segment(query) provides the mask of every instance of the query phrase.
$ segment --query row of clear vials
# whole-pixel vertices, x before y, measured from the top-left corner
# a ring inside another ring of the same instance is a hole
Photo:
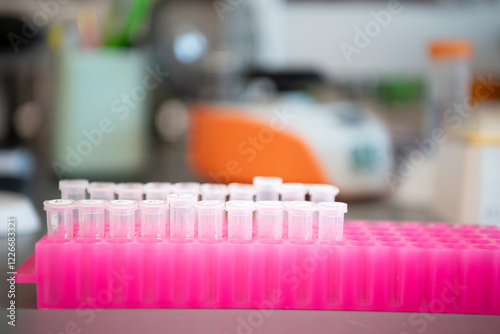
[[[144,238],[171,239],[175,241],[191,240],[218,241],[226,238],[230,241],[243,242],[259,239],[271,241],[287,239],[291,241],[306,242],[313,240],[313,230],[317,228],[317,239],[322,242],[334,242],[342,240],[344,215],[347,211],[347,204],[334,201],[339,189],[328,185],[283,184],[281,179],[273,177],[255,177],[253,185],[241,184],[232,184],[228,186],[219,184],[178,183],[173,185],[166,183],[151,183],[147,184],[129,183],[116,184],[108,183],[89,183],[85,180],[60,180],[61,199],[44,201],[44,208],[47,212],[48,237],[70,239],[76,237],[82,239],[129,239]],[[305,201],[307,192],[311,201]],[[90,193],[90,199],[86,199],[86,192]],[[115,191],[119,199],[114,199]],[[146,199],[142,200],[145,192]]]

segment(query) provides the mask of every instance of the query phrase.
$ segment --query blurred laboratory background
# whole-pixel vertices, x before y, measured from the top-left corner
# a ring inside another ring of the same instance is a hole
[[[5,0],[0,2],[0,215],[5,223],[8,216],[17,215],[20,235],[23,229],[42,230],[42,200],[59,197],[58,184],[59,179],[83,178],[95,181],[250,183],[255,175],[280,176],[285,182],[328,183],[340,187],[339,199],[349,203],[348,219],[443,221],[500,225],[500,0],[397,0],[387,1],[293,0],[73,0]]]

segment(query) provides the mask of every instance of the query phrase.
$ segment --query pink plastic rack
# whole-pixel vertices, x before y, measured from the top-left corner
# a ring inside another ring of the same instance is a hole
[[[182,241],[175,239],[113,239],[108,236],[100,239],[71,239],[43,237],[36,245],[35,252],[18,270],[17,283],[37,283],[38,308],[264,308],[397,311],[500,314],[500,228],[493,226],[451,225],[439,223],[350,221],[345,224],[343,241],[324,243],[318,242],[317,229],[310,241],[294,242],[284,238],[280,240],[261,240],[255,233],[255,222],[252,239],[236,242],[227,240],[227,222],[224,222],[222,239],[209,242],[195,239]]]

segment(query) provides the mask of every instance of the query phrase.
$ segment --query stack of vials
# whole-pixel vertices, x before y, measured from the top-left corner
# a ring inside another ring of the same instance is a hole
[[[147,238],[172,238],[179,242],[195,239],[217,240],[224,238],[234,242],[251,240],[255,238],[275,240],[286,239],[298,242],[316,240],[327,242],[333,242],[342,240],[344,215],[347,210],[347,204],[334,201],[339,191],[337,187],[325,184],[307,185],[296,183],[283,183],[281,179],[276,177],[254,177],[254,184],[201,184],[193,182],[175,183],[121,183],[117,184],[101,182],[89,183],[85,180],[60,180],[61,199],[44,201],[44,208],[47,212],[48,236],[54,238],[103,238],[124,239]],[[308,195],[311,201],[305,201]]]

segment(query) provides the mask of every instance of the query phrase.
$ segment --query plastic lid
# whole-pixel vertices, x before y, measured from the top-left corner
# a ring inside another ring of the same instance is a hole
[[[237,201],[230,201],[226,202],[226,210],[229,212],[251,212],[255,210],[255,202],[251,201],[241,201],[235,200]]]
[[[300,197],[301,199],[305,199],[306,189],[305,185],[301,183],[284,183],[281,187],[280,194],[281,192],[282,198],[293,197],[297,199]]]
[[[167,182],[150,182],[145,184],[144,185],[144,190],[148,192],[163,192],[167,191],[168,193],[171,189],[172,187],[172,184]]]
[[[168,203],[172,206],[187,206],[194,205],[197,201],[197,199],[195,195],[190,193],[174,193],[168,195]]]
[[[108,203],[108,209],[113,210],[127,211],[132,210],[136,210],[138,207],[138,202],[134,200],[122,200],[118,199],[120,200],[116,200],[110,201]]]
[[[118,183],[120,184],[116,184],[116,191],[119,192],[133,192],[137,191],[137,192],[141,191],[141,193],[144,189],[144,185],[141,183]]]
[[[168,209],[168,202],[164,200],[144,200],[139,203],[139,208],[142,210],[164,210]]]
[[[307,201],[292,201],[288,202],[285,202],[285,207],[288,212],[292,212],[299,213],[304,212],[304,213],[317,211],[316,210],[316,206],[314,203]]]
[[[88,180],[82,179],[76,179],[72,180],[60,180],[59,183],[59,190],[67,190],[76,189],[87,188],[88,184]]]
[[[239,183],[231,183],[228,185],[229,197],[230,195],[230,200],[245,200],[252,199],[255,193],[255,189],[253,185],[249,184]]]
[[[212,211],[219,211],[224,209],[224,201],[218,200],[203,200],[196,203],[196,209],[199,211],[209,212]]]
[[[437,59],[441,59],[445,58],[452,59],[468,59],[472,58],[474,51],[474,47],[471,41],[467,39],[442,39],[440,40],[434,40],[429,42],[429,52],[432,58]]]
[[[321,213],[345,213],[348,211],[347,208],[347,204],[342,202],[322,202],[317,204],[317,210]]]
[[[281,201],[259,201],[255,203],[256,209],[260,211],[279,211],[284,209],[285,205],[285,203]]]
[[[335,186],[327,184],[312,184],[308,186],[308,191],[311,195],[322,194],[326,194],[336,196],[339,192],[339,188]]]
[[[102,200],[92,199],[80,200],[76,203],[78,203],[78,208],[85,209],[104,209],[106,206],[106,201]]]
[[[200,184],[196,182],[180,182],[172,185],[172,192],[175,193],[179,194],[184,193],[195,194],[199,194],[200,186]]]
[[[51,210],[52,211],[61,211],[72,210],[76,208],[77,204],[77,202],[73,200],[69,199],[55,199],[53,200],[47,200],[43,202],[44,206],[44,210],[47,211]]]
[[[87,189],[89,193],[93,192],[94,191],[112,191],[114,192],[116,187],[115,183],[111,182],[91,182],[90,184],[89,182]]]
[[[279,191],[281,186],[283,182],[282,178],[276,177],[269,177],[257,176],[253,178],[253,185],[259,190],[270,190]]]
[[[228,192],[228,188],[225,184],[205,183],[200,186],[200,190],[202,197],[220,196],[223,197],[227,196]]]

